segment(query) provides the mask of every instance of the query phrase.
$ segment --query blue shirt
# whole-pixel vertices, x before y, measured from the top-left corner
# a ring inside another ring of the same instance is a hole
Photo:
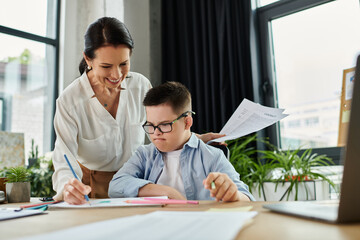
[[[203,181],[211,172],[217,172],[226,173],[229,177],[237,186],[238,190],[246,195],[254,202],[255,199],[248,190],[248,186],[240,180],[240,177],[232,165],[226,158],[221,150],[211,146],[207,145],[200,140],[193,133],[189,140],[183,147],[180,157],[180,168],[187,200],[213,200],[214,198],[210,197],[210,191],[204,188]],[[110,183],[108,193],[109,197],[137,197],[139,189],[149,183],[156,183],[162,172],[164,165],[163,157],[160,151],[152,144],[140,146],[133,155],[114,176]]]

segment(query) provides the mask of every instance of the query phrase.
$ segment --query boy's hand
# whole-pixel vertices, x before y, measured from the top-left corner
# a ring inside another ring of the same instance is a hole
[[[225,202],[242,201],[249,201],[249,198],[245,195],[239,192],[235,183],[229,178],[227,174],[223,173],[215,172],[211,172],[206,179],[203,180],[203,184],[205,188],[206,189],[210,190],[210,193],[211,197],[215,197],[217,202],[221,200]],[[213,185],[216,188],[212,188],[212,182],[214,182],[215,186]]]
[[[153,184],[148,184],[139,189],[138,196],[138,197],[142,197],[161,196],[168,196],[169,200],[170,199],[187,200],[180,192],[173,188],[165,185]]]

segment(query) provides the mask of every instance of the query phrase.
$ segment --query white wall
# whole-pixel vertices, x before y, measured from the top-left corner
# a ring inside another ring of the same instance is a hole
[[[150,32],[149,9],[149,0],[62,0],[61,19],[60,44],[60,58],[59,89],[59,93],[71,83],[76,78],[80,75],[78,69],[79,62],[81,61],[84,41],[83,37],[88,25],[97,19],[104,16],[115,17],[126,24],[134,40],[135,46],[131,60],[131,71],[139,72],[150,79]]]
[[[84,46],[84,35],[88,25],[100,17],[107,16],[115,17],[122,21],[124,12],[123,7],[123,0],[62,0],[61,13],[60,45],[59,74],[59,93],[70,84],[73,80],[79,76],[78,66],[82,58],[82,54]]]
[[[134,48],[133,53],[131,59],[131,71],[138,72],[150,79],[150,32],[149,9],[149,0],[124,0],[124,22],[128,28],[133,38],[134,42]]]

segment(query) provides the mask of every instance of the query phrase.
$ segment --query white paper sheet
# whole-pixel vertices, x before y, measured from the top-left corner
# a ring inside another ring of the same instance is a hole
[[[164,204],[154,203],[146,203],[142,204],[128,203],[125,201],[132,200],[142,200],[142,198],[137,197],[135,198],[117,198],[97,199],[91,199],[89,205],[88,203],[80,205],[72,205],[65,202],[54,204],[49,205],[49,208],[92,208],[111,207],[122,207],[151,206],[160,206]],[[169,198],[166,196],[161,196],[157,197],[152,197],[154,198],[167,199]]]
[[[5,220],[16,218],[24,217],[34,215],[42,214],[46,214],[46,212],[39,210],[29,210],[17,208],[0,208],[0,221]]]
[[[174,240],[193,239],[199,239],[216,240],[220,239],[225,240],[230,239],[234,239],[244,225],[258,213],[256,212],[208,212],[156,211],[155,212],[143,215],[139,215],[98,222],[41,235],[37,235],[26,239],[46,240],[50,239],[54,240],[59,239],[84,239],[88,240],[97,239],[142,239],[153,240],[170,239]]]
[[[284,113],[283,115],[284,109],[273,108],[260,105],[251,101],[247,99],[244,99],[230,118],[220,132],[220,134],[226,134],[226,136],[221,138],[215,139],[207,143],[216,142],[222,142],[222,141],[235,139],[246,135],[260,130],[273,124],[289,115]]]

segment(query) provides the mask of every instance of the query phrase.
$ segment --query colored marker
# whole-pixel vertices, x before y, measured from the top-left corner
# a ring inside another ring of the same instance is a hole
[[[130,200],[124,201],[128,203],[139,204],[197,204],[200,202],[196,201],[179,200],[173,199],[153,199],[149,200]]]
[[[177,204],[199,204],[199,201],[185,200],[169,199],[153,198],[148,197],[144,197],[143,199],[149,201],[161,202]]]
[[[33,208],[46,205],[55,204],[60,202],[62,201],[47,201],[49,202],[44,202],[35,204],[25,205],[19,206],[22,208]]]

